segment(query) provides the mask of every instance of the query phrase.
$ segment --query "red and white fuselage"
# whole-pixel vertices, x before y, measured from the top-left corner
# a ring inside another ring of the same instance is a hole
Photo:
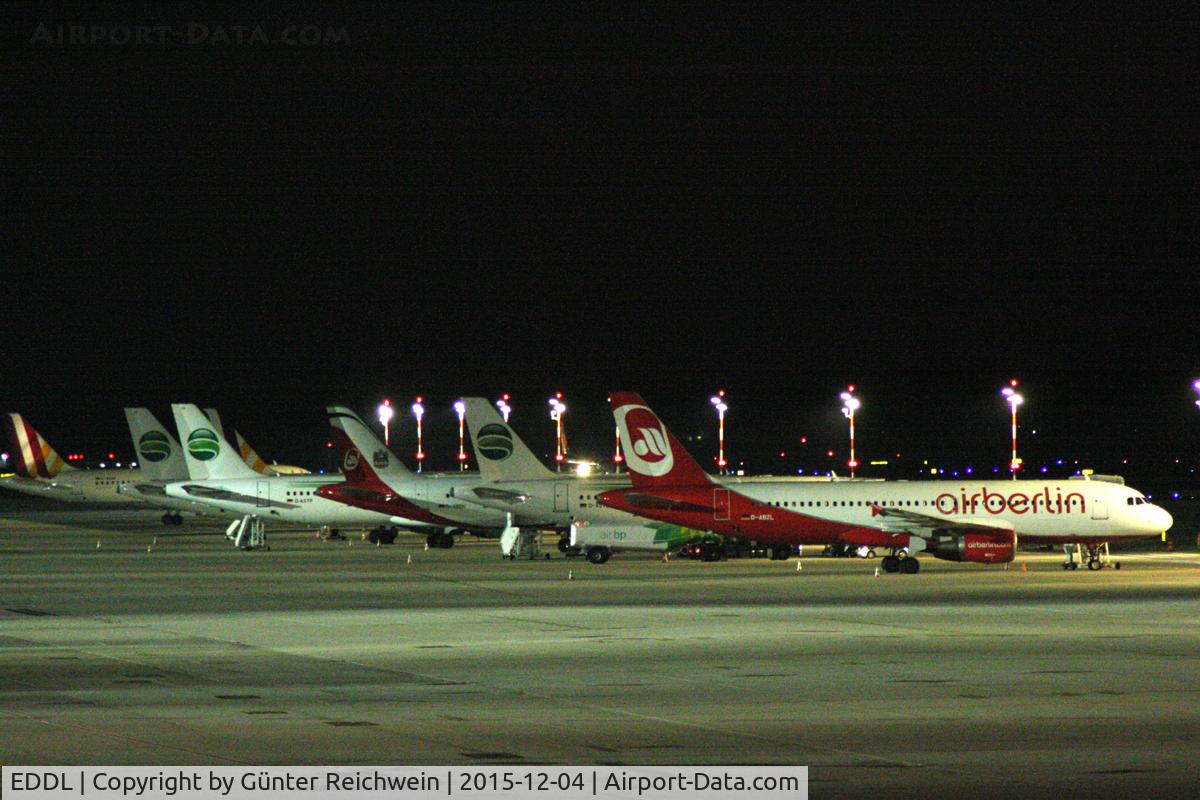
[[[1155,535],[1171,527],[1171,514],[1147,501],[1143,494],[1112,480],[990,481],[899,481],[835,480],[822,482],[769,479],[727,479],[718,485],[705,473],[637,394],[614,392],[610,401],[624,443],[633,487],[605,492],[599,498],[604,505],[658,520],[766,543],[789,544],[849,543],[927,551],[944,558],[986,562],[1009,561],[1019,539],[1049,543],[1095,543]]]

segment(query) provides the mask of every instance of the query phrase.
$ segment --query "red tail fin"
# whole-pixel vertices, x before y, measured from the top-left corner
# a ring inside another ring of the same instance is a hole
[[[630,392],[613,392],[609,398],[616,423],[622,439],[626,462],[635,488],[694,485],[707,485],[711,479],[638,395]]]
[[[381,491],[390,491],[389,487],[380,478],[368,461],[370,457],[359,450],[344,431],[334,426],[331,432],[332,438],[339,454],[342,472],[346,483],[353,486],[375,489]]]

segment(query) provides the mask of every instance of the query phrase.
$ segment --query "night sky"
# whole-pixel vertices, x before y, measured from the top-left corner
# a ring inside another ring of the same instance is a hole
[[[564,391],[572,453],[602,456],[610,445],[609,389],[639,390],[681,435],[705,435],[693,451],[711,458],[716,420],[706,398],[719,387],[730,391],[730,455],[755,472],[844,462],[845,425],[836,395],[850,382],[860,388],[860,461],[884,456],[997,466],[1007,462],[1007,408],[997,391],[1012,375],[1022,378],[1027,461],[1074,460],[1135,479],[1174,461],[1200,463],[1200,415],[1190,383],[1200,375],[1196,341],[1198,204],[1197,40],[1169,16],[1087,17],[1087,6],[1063,1],[1039,12],[902,16],[838,3],[705,6],[415,4],[82,6],[4,5],[3,147],[4,225],[0,410],[22,410],[62,452],[128,447],[121,406],[146,405],[166,417],[170,401],[216,404],[268,458],[321,466],[326,402],[343,401],[365,413],[387,394],[403,409],[420,393],[431,402],[427,440],[433,466],[450,467],[457,442],[451,403],[460,394],[513,394],[515,426],[546,452],[553,444],[545,397]],[[276,40],[290,24],[335,31],[335,42],[301,45],[221,42],[212,30],[247,25]],[[104,26],[102,42],[49,44],[37,31],[66,25]],[[166,42],[118,44],[120,26],[170,26]],[[414,437],[403,414],[396,449],[406,453]]]

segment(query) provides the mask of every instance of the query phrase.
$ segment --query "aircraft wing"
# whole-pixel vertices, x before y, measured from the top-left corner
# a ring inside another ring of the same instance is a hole
[[[960,532],[981,531],[992,532],[1000,530],[1007,531],[1013,530],[1013,526],[1009,523],[997,520],[966,518],[940,517],[899,508],[890,508],[872,504],[871,509],[872,516],[876,518],[875,526],[888,533],[907,533],[922,537],[935,531],[956,531]]]
[[[705,505],[673,498],[641,492],[631,492],[625,493],[622,497],[629,505],[639,508],[674,511],[710,513],[714,511],[714,507],[710,505]]]
[[[488,500],[504,502],[511,505],[521,504],[526,502],[530,499],[530,495],[525,493],[502,489],[490,486],[478,486],[470,490],[479,498]]]
[[[261,507],[288,508],[297,508],[292,504],[232,491],[224,488],[194,484],[185,484],[181,487],[185,493],[200,500],[222,501],[253,505]]]

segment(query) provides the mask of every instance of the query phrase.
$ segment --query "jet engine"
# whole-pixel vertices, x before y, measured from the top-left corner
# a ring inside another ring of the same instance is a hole
[[[997,563],[1012,562],[1018,541],[1014,531],[981,532],[943,534],[927,541],[925,550],[936,558],[958,562]]]

